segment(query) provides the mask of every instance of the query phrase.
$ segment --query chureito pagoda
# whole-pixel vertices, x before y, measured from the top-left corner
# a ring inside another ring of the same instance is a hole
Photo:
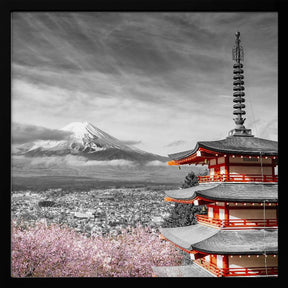
[[[233,54],[233,103],[235,128],[229,131],[227,138],[215,141],[199,141],[192,150],[182,152],[169,155],[171,159],[168,165],[203,164],[208,164],[209,175],[198,177],[199,185],[183,189],[166,191],[165,201],[199,205],[207,205],[207,215],[196,215],[197,221],[196,225],[161,229],[161,238],[170,242],[190,255],[193,263],[185,266],[163,267],[153,267],[153,276],[158,277],[272,277],[278,276],[278,177],[275,173],[275,168],[278,164],[278,142],[255,137],[251,130],[244,127],[245,103],[243,64],[244,56],[243,49],[240,43],[240,32],[237,32]]]

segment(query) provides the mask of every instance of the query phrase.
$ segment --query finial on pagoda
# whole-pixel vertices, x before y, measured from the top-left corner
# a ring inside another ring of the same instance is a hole
[[[244,95],[245,97],[244,89],[245,91],[244,84],[244,75],[243,64],[241,63],[244,59],[243,47],[240,44],[241,40],[240,39],[240,32],[236,32],[235,35],[236,36],[235,45],[232,51],[232,57],[235,62],[233,66],[234,70],[233,71],[234,76],[233,77],[234,81],[233,82],[233,95],[234,97],[233,102],[235,103],[233,106],[234,110],[233,113],[236,117],[233,119],[236,125],[234,129],[229,132],[228,136],[253,136],[251,133],[251,129],[246,129],[244,125],[246,118],[241,117],[246,114],[245,109],[244,111],[245,105],[245,100]]]

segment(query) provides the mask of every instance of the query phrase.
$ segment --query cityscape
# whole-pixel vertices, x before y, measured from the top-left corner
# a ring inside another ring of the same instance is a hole
[[[54,223],[65,225],[89,236],[93,234],[100,234],[104,235],[108,233],[117,234],[123,228],[140,224],[144,226],[148,225],[157,231],[160,226],[169,215],[174,206],[174,203],[163,202],[164,192],[161,188],[151,189],[144,187],[142,188],[122,188],[93,190],[78,192],[70,192],[60,189],[49,189],[40,193],[31,190],[21,191],[13,191],[11,197],[11,217],[16,221],[25,225],[29,223],[42,222],[49,224]]]

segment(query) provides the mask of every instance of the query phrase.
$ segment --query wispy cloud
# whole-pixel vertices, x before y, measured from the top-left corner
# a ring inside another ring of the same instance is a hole
[[[71,132],[54,129],[50,129],[43,127],[33,125],[29,125],[16,123],[12,123],[12,143],[15,144],[21,144],[38,140],[64,140],[71,135]]]
[[[88,160],[85,158],[80,156],[74,155],[57,156],[31,157],[31,158],[20,155],[13,155],[12,161],[22,161],[22,164],[27,167],[50,168],[60,168],[66,167],[70,168],[89,167],[93,168],[93,166],[100,167],[135,167],[140,164],[132,161],[122,159],[108,160],[106,161]]]
[[[254,110],[256,119],[273,111],[273,118],[277,117],[277,96],[278,58],[278,48],[277,13],[154,13],[76,12],[14,12],[12,18],[12,119],[16,122],[43,126],[56,129],[83,118],[118,138],[139,142],[139,147],[146,148],[151,152],[160,153],[167,142],[203,138],[209,129],[215,137],[223,132],[225,136],[234,125],[232,118],[232,67],[231,50],[234,43],[234,33],[240,29],[245,56],[244,67],[247,98],[255,103]],[[247,119],[251,115],[248,108]]]
[[[150,166],[155,167],[167,167],[167,162],[163,162],[156,160],[152,161],[150,161],[145,164],[147,167],[152,167]]]
[[[141,168],[142,166],[138,163],[133,161],[121,159],[109,160],[105,161],[93,160],[88,160],[85,158],[80,156],[74,155],[57,156],[31,157],[31,158],[20,155],[13,155],[12,161],[22,161],[26,167],[51,168],[68,167],[72,168],[91,167],[89,168],[98,167],[102,167],[111,168],[115,167],[136,168]],[[167,167],[167,162],[163,162],[156,160],[154,161],[150,161],[145,163],[145,167]]]
[[[170,143],[169,142],[166,146],[165,144],[165,147],[173,147],[185,144],[187,142],[184,140],[176,140],[178,141],[174,141]]]

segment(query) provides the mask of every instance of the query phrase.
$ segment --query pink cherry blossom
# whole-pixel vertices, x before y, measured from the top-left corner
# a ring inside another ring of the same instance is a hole
[[[95,235],[88,237],[70,228],[61,226],[57,224],[46,225],[42,223],[27,227],[23,227],[12,222],[11,257],[11,273],[12,277],[152,277],[152,266],[162,266],[179,265],[182,260],[182,256],[176,248],[169,243],[159,239],[159,235],[150,228],[139,225],[122,229],[121,233],[117,236],[109,234],[107,236]]]

